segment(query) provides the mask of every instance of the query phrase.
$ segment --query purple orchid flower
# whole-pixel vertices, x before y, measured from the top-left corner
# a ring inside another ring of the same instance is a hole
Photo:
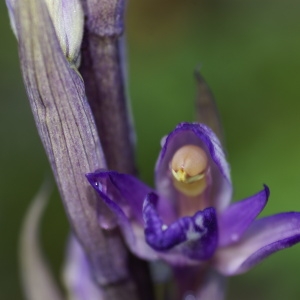
[[[80,0],[50,1],[22,0],[6,0],[12,27],[18,41],[20,61],[26,88],[39,133],[60,191],[73,233],[68,247],[64,280],[70,299],[86,300],[93,299],[153,299],[151,281],[146,264],[135,257],[128,255],[128,249],[123,245],[122,231],[128,246],[138,257],[149,260],[161,259],[174,266],[175,272],[187,267],[190,271],[180,281],[181,286],[200,270],[209,270],[201,282],[195,283],[197,300],[209,299],[220,300],[223,296],[221,274],[232,275],[244,272],[273,252],[290,246],[299,241],[299,213],[285,213],[255,221],[257,216],[266,204],[269,193],[268,187],[251,197],[229,207],[232,191],[228,165],[220,143],[214,133],[205,125],[182,123],[163,141],[162,150],[156,168],[156,191],[129,174],[135,174],[134,155],[134,135],[126,98],[124,57],[123,20],[125,0],[108,1]],[[21,246],[22,276],[27,297],[32,300],[39,299],[59,300],[64,298],[53,279],[37,243],[37,231],[47,192],[47,188],[33,204],[25,220]],[[203,82],[198,77],[201,100],[197,105],[197,113],[204,123],[210,125],[218,135],[220,130],[211,97]],[[102,170],[86,175],[92,185],[101,197],[102,201],[83,178],[85,173],[96,168],[110,168],[119,172]],[[185,300],[194,299],[186,295]]]
[[[167,137],[162,140],[162,148],[155,169],[155,177],[156,191],[133,176],[105,170],[100,170],[86,175],[89,181],[101,198],[116,216],[128,246],[134,254],[144,259],[151,260],[161,259],[176,267],[204,265],[208,263],[221,274],[228,276],[239,274],[245,272],[274,252],[291,246],[300,241],[300,213],[293,212],[283,213],[255,220],[266,205],[270,193],[267,186],[254,195],[236,203],[230,204],[232,197],[232,187],[229,168],[222,146],[213,131],[203,124],[195,123],[180,123]],[[176,170],[176,164],[180,166]]]

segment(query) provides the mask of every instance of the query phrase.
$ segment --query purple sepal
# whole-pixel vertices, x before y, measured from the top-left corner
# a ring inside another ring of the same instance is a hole
[[[203,211],[199,211],[192,217],[184,217],[169,225],[164,224],[158,214],[156,208],[158,204],[158,196],[154,193],[149,193],[144,202],[143,213],[145,224],[145,235],[147,243],[155,250],[165,252],[169,250],[173,252],[177,252],[191,259],[198,260],[205,260],[210,258],[215,251],[217,245],[218,235],[218,230],[217,226],[216,213],[214,208],[208,208]]]
[[[118,205],[120,209],[122,209],[127,218],[132,218],[136,221],[141,225],[143,224],[142,211],[143,201],[145,197],[152,189],[147,186],[133,176],[119,173],[113,171],[99,170],[93,173],[85,174],[91,184],[98,193],[112,210],[116,212],[116,205]]]
[[[140,225],[143,226],[143,215],[142,211],[143,207],[143,202],[147,194],[154,191],[152,189],[133,176],[112,171],[103,170],[99,170],[93,173],[86,174],[86,176],[93,187],[103,199],[109,207],[115,211],[115,206],[110,202],[113,202],[119,206],[127,217],[132,219]],[[176,214],[174,208],[164,199],[161,200],[158,206],[158,212],[168,224],[176,220]]]
[[[86,174],[87,179],[97,192],[101,198],[116,216],[118,221],[119,226],[123,234],[127,244],[131,251],[138,256],[144,259],[153,260],[158,259],[158,254],[146,244],[144,234],[142,209],[143,201],[148,193],[152,191],[151,189],[133,176],[111,171],[99,170],[94,173]]]
[[[215,264],[216,268],[224,275],[234,275],[246,272],[248,270],[257,264],[262,260],[273,253],[292,246],[300,241],[300,213],[294,212],[288,212],[266,217],[255,221],[246,232],[239,242],[230,246],[218,250],[216,257]]]
[[[170,172],[170,161],[177,150],[182,146],[190,144],[200,146],[207,154],[209,160],[210,172],[212,179],[210,200],[207,206],[214,206],[218,212],[222,211],[230,204],[232,193],[232,189],[229,166],[226,160],[225,154],[217,137],[210,128],[202,124],[196,123],[180,123],[163,141],[162,149],[156,164],[155,175],[156,186],[158,193],[168,199],[172,199],[176,204],[176,197],[178,196],[178,192],[174,189]]]
[[[252,196],[244,200],[235,203],[231,205],[220,215],[218,220],[219,230],[219,246],[221,247],[226,246],[232,243],[239,241],[243,234],[249,227],[265,206],[268,200],[270,193],[269,188],[265,185],[263,190]]]

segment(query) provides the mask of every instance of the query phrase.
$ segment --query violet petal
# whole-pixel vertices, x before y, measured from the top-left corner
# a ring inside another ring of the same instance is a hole
[[[178,197],[178,193],[174,188],[169,167],[170,162],[175,152],[182,146],[190,144],[197,145],[203,148],[207,153],[211,170],[212,182],[211,200],[208,206],[214,206],[218,212],[223,211],[228,205],[231,200],[232,194],[232,189],[229,166],[226,160],[221,144],[217,137],[210,128],[202,124],[196,123],[180,123],[165,139],[157,163],[156,162],[155,179],[158,193],[168,199],[172,199],[172,201],[176,203]]]
[[[263,190],[252,196],[246,199],[232,204],[222,213],[218,219],[219,231],[219,247],[226,246],[231,243],[236,242],[241,238],[244,233],[266,205],[270,193],[268,187],[264,185],[264,190]]]
[[[89,181],[94,188],[101,196],[105,196],[104,200],[108,206],[112,209],[113,202],[117,205],[126,213],[126,217],[132,218],[142,226],[143,222],[142,209],[144,197],[153,189],[150,188],[133,176],[112,171],[99,170],[93,173],[86,174],[86,176]]]
[[[164,252],[170,250],[180,253],[183,255],[195,260],[207,260],[212,256],[216,248],[218,235],[215,208],[208,208],[203,211],[199,211],[192,217],[184,217],[173,223],[168,226],[161,220],[157,212],[156,208],[158,200],[158,196],[154,193],[149,193],[146,198],[144,203],[143,212],[145,224],[145,234],[147,243],[153,248],[158,251]]]
[[[151,190],[151,189],[133,176],[119,173],[112,171],[97,171],[94,173],[85,174],[90,183],[100,196],[99,201],[104,201],[117,218],[119,226],[122,232],[128,246],[133,253],[142,258],[152,260],[158,259],[158,254],[146,244],[144,234],[142,210],[143,201],[146,196]]]
[[[216,255],[215,266],[220,272],[226,275],[235,275],[245,272],[273,253],[280,250],[290,247],[300,241],[300,213],[294,212],[287,212],[263,218],[258,220],[253,223],[239,242],[225,248],[218,250]]]
[[[225,298],[226,284],[226,278],[207,265],[200,267],[199,266],[177,267],[173,268],[175,281],[176,282],[178,299],[187,300],[222,300]]]
[[[86,176],[93,187],[100,195],[104,195],[121,208],[125,213],[127,218],[131,218],[140,225],[143,226],[143,202],[147,194],[154,191],[138,179],[131,175],[119,173],[114,171],[99,170],[93,173],[86,174]],[[161,200],[158,206],[159,213],[168,224],[176,219],[175,212],[165,199]],[[106,201],[106,205],[112,205]]]

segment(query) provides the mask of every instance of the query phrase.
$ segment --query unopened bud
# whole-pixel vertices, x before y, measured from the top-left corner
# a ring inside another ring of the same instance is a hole
[[[84,23],[84,15],[82,6],[80,0],[42,0],[45,2],[60,44],[63,51],[68,60],[74,64],[78,64],[79,59],[80,55],[80,49],[82,40]],[[16,9],[23,9],[22,5],[29,5],[21,2],[23,0],[6,0],[7,5],[12,29],[18,39],[18,27],[16,29],[15,18]],[[36,26],[40,26],[37,23]]]
[[[76,63],[80,55],[80,50],[82,39],[83,33],[84,19],[84,15],[80,0],[44,0],[47,5],[59,41],[63,51],[69,61]]]

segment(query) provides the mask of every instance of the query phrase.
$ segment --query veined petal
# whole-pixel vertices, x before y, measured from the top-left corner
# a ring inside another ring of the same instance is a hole
[[[118,205],[124,212],[127,218],[131,218],[140,225],[143,226],[143,212],[142,214],[144,200],[149,193],[154,191],[152,189],[136,178],[132,175],[124,174],[113,171],[100,170],[93,173],[85,174],[91,184],[98,193],[107,197]],[[175,212],[165,199],[161,200],[158,206],[158,212],[164,219],[167,224],[173,222],[176,218]]]
[[[105,203],[112,209],[110,201],[114,203],[123,210],[127,218],[131,218],[135,220],[138,224],[143,225],[143,220],[142,211],[143,201],[146,196],[152,189],[150,188],[133,176],[120,173],[113,171],[100,170],[93,173],[86,174],[87,178],[96,191],[102,196],[104,196],[110,200]]]
[[[300,240],[300,213],[294,212],[288,212],[275,215],[260,219],[254,222],[239,242],[225,248],[218,250],[216,255],[215,266],[220,272],[226,275],[234,275],[242,273],[246,271],[274,252],[287,248],[299,242]]]
[[[239,241],[242,236],[266,205],[270,192],[268,187],[264,185],[264,190],[263,190],[252,196],[242,201],[237,202],[231,205],[220,215],[218,219],[219,231],[219,246],[221,247],[226,246],[231,243]]]
[[[133,253],[142,258],[152,260],[158,259],[158,254],[146,244],[145,240],[142,211],[143,201],[147,194],[153,190],[131,175],[127,175],[112,171],[97,171],[94,173],[85,174],[90,183],[98,193],[100,197],[99,201],[104,201],[117,218],[119,226],[122,232],[128,246]]]
[[[74,236],[71,236],[68,244],[65,264],[63,272],[63,280],[67,290],[69,300],[78,300],[95,299],[100,300],[105,299],[101,291],[99,286],[97,286],[93,280],[89,263],[85,254],[80,244],[79,244]]]
[[[210,199],[210,202],[208,206],[212,206],[216,208],[218,212],[223,211],[228,205],[231,200],[232,193],[232,189],[229,166],[227,162],[221,145],[216,135],[205,125],[197,123],[181,123],[165,138],[160,155],[156,164],[155,179],[158,193],[166,198],[171,200],[177,204],[178,193],[174,188],[170,172],[170,163],[176,151],[183,146],[192,144],[193,145],[200,146],[206,152],[211,170],[212,183]]]
[[[156,209],[158,202],[158,196],[154,193],[149,193],[144,201],[143,212],[145,224],[145,234],[147,243],[157,251],[165,253],[164,257],[168,260],[167,251],[171,251],[171,253],[178,254],[193,260],[207,260],[212,256],[217,246],[218,234],[216,215],[214,208],[208,208],[203,211],[199,211],[192,217],[184,217],[169,225],[164,224]],[[174,263],[173,260],[170,261]]]

